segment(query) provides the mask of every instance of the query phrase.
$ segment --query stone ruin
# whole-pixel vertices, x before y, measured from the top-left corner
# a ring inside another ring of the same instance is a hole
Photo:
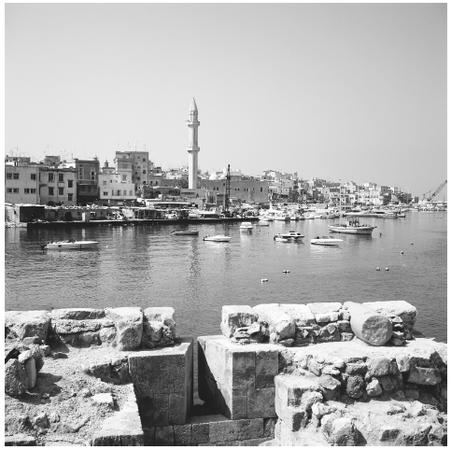
[[[81,308],[6,313],[6,346],[7,354],[5,388],[7,395],[19,398],[33,389],[40,371],[48,358],[59,360],[63,351],[70,357],[75,348],[86,353],[86,362],[79,371],[111,385],[132,387],[124,405],[107,419],[91,438],[92,445],[445,445],[447,437],[447,345],[420,336],[414,329],[417,312],[415,307],[404,301],[364,303],[338,302],[301,304],[231,305],[223,306],[220,327],[222,335],[197,337],[197,374],[198,394],[204,405],[193,405],[195,351],[191,339],[177,337],[173,308],[117,308],[97,309]],[[30,444],[32,436],[14,435],[7,431],[7,445]]]

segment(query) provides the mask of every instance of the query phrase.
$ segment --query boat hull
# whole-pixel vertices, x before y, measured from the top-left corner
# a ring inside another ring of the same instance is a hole
[[[42,248],[45,250],[54,250],[58,251],[73,250],[81,250],[98,249],[98,242],[94,241],[76,241],[74,242],[52,242],[47,244]]]
[[[374,228],[375,227],[355,227],[349,226],[345,227],[341,226],[329,226],[329,230],[332,232],[337,233],[347,234],[362,235],[371,235]]]
[[[209,237],[207,236],[203,238],[204,241],[211,242],[229,242],[231,239],[232,238],[227,236],[223,236]]]
[[[312,245],[331,246],[337,246],[343,241],[340,239],[316,239],[312,239],[311,242]]]
[[[172,233],[172,235],[179,236],[198,236],[199,234],[199,232],[197,231],[176,231]]]

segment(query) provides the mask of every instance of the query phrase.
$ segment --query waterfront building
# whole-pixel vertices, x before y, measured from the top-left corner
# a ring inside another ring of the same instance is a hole
[[[149,185],[149,177],[153,169],[153,164],[149,159],[149,152],[145,151],[116,151],[115,158],[114,160],[116,165],[117,172],[123,180],[131,178],[131,182],[135,185],[135,191],[142,191],[143,186]]]
[[[100,165],[98,160],[96,157],[91,160],[83,160],[76,158],[75,161],[75,166],[77,177],[77,195],[78,203],[83,205],[84,204],[95,203],[99,198],[99,189],[98,180],[100,169]]]
[[[18,203],[39,204],[40,202],[39,187],[39,166],[26,164],[20,166],[16,160],[14,165],[5,165],[5,202],[7,203],[20,204]]]
[[[39,170],[39,201],[36,203],[47,204],[56,204],[73,205],[77,204],[77,173],[75,168],[52,167],[50,166],[37,166]]]
[[[109,167],[108,161],[105,161],[105,164],[99,176],[99,199],[101,203],[114,204],[122,203],[126,201],[134,201],[136,198],[135,185],[132,181],[132,177],[131,173],[127,175],[123,173],[120,175],[114,167]]]
[[[188,186],[189,189],[198,189],[198,154],[200,150],[198,143],[198,128],[200,125],[198,118],[198,110],[197,105],[193,97],[190,107],[189,114],[189,118],[187,121],[187,125],[189,129],[189,142],[187,150],[189,154]]]

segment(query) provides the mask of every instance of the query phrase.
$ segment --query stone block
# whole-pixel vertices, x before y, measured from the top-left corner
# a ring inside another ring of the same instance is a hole
[[[305,304],[283,304],[279,307],[291,317],[294,321],[297,328],[307,327],[315,324],[315,317],[308,306]]]
[[[34,311],[9,311],[5,312],[5,338],[16,339],[22,340],[27,337],[36,337],[44,343],[46,342],[48,332],[50,324],[50,315],[49,311],[41,310]]]
[[[289,374],[282,374],[275,377],[275,407],[276,413],[279,417],[283,415],[286,407],[293,406],[300,406],[302,401],[302,397],[305,392],[312,391],[321,391],[322,389],[318,381],[318,377],[311,375],[300,376]]]
[[[155,425],[162,426],[172,424],[184,424],[189,416],[192,400],[193,369],[192,364],[192,341],[187,339],[174,346],[128,353],[128,361],[130,377],[134,385],[140,408],[155,411],[149,418],[149,425]]]
[[[270,340],[271,343],[276,343],[282,340],[291,339],[295,339],[295,332],[296,328],[294,319],[288,314],[277,304],[260,304],[253,308],[254,312],[258,314],[259,320],[267,322],[269,326]]]
[[[118,308],[110,308],[106,309],[106,317],[114,322],[116,330],[116,343],[119,350],[136,350],[141,344],[143,329],[143,313],[141,308],[135,307],[122,307]]]
[[[222,332],[225,337],[231,338],[235,332],[238,328],[247,327],[258,321],[258,316],[250,306],[246,305],[224,305],[222,308],[222,314],[220,327]]]
[[[234,441],[238,441],[250,439],[257,439],[263,437],[263,418],[255,418],[253,419],[229,420],[222,420],[214,421],[209,424],[209,443],[214,445],[220,443],[230,443]]]
[[[128,398],[120,410],[114,413],[106,419],[95,433],[91,443],[94,446],[144,446],[144,433],[142,429],[140,417],[132,385],[129,385],[128,392]]]
[[[255,389],[256,361],[256,353],[252,351],[250,352],[231,352],[232,369],[231,367],[232,375],[232,390],[236,393],[246,393]]]
[[[191,445],[191,424],[186,424],[188,425],[174,425],[173,427],[174,439],[174,445],[181,446],[187,446]]]
[[[24,365],[19,363],[18,359],[11,359],[6,362],[5,367],[5,393],[11,396],[16,397],[23,395],[27,390],[28,386],[28,382],[27,375]]]
[[[342,306],[340,302],[322,302],[320,303],[308,303],[307,305],[311,311],[315,318],[316,322],[322,323],[333,322],[338,321],[339,317],[339,312]]]
[[[191,420],[191,445],[195,445],[207,443],[209,442],[209,423],[202,421],[203,417],[192,417]]]
[[[363,377],[356,375],[352,375],[347,378],[346,383],[346,392],[349,397],[354,399],[358,399],[362,397],[364,393],[365,389],[365,383]]]
[[[170,446],[174,445],[174,427],[172,426],[166,426],[162,427],[155,427],[155,445],[158,446]]]
[[[275,387],[270,387],[254,390],[247,395],[247,418],[256,418],[263,417],[267,418],[271,417],[275,417]]]
[[[371,397],[375,397],[381,395],[382,393],[382,388],[380,385],[379,381],[376,379],[374,379],[367,384],[366,389],[367,394]]]
[[[142,346],[146,348],[152,348],[173,345],[176,339],[176,323],[174,318],[175,312],[173,307],[151,307],[145,309],[143,313],[143,323]]]
[[[329,443],[336,446],[351,446],[366,445],[366,440],[357,428],[352,419],[345,417],[338,417],[332,414],[325,418],[321,428]]]
[[[255,353],[255,388],[257,389],[269,387],[274,387],[274,378],[278,373],[278,351],[273,350],[266,351],[262,350]]]
[[[22,433],[11,436],[5,436],[5,446],[35,446],[37,445],[35,437],[33,437]]]
[[[442,378],[439,370],[434,368],[412,367],[409,372],[408,381],[410,383],[422,385],[430,385],[430,386],[439,384],[441,382]]]
[[[408,330],[412,330],[415,324],[417,312],[417,310],[414,306],[407,302],[402,300],[400,301],[386,301],[372,302],[362,303],[366,306],[372,309],[376,312],[386,315],[388,317],[399,316],[402,320],[404,325]]]
[[[51,321],[68,320],[74,320],[78,321],[81,320],[85,320],[100,319],[105,317],[105,309],[81,308],[66,308],[64,309],[53,309],[51,312]]]
[[[391,371],[392,364],[390,358],[380,357],[378,358],[372,358],[367,361],[368,372],[368,376],[373,377],[379,377],[388,375],[392,374]]]

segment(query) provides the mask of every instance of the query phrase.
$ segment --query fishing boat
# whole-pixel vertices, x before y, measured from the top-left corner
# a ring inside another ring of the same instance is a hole
[[[41,245],[42,250],[82,250],[97,249],[99,243],[96,241],[84,241],[68,240],[66,241],[56,241],[50,242],[46,244]]]
[[[310,243],[313,245],[334,246],[338,246],[344,240],[340,239],[336,239],[329,236],[318,236],[315,238],[310,240]]]
[[[358,220],[353,220],[348,222],[348,224],[341,223],[328,226],[331,232],[347,234],[366,235],[371,235],[373,230],[378,227],[370,225],[361,225]]]
[[[298,232],[294,231],[290,231],[287,233],[280,233],[279,235],[284,238],[294,240],[298,240],[303,238],[304,236],[304,235]]]
[[[240,230],[249,231],[251,231],[253,228],[253,226],[251,222],[242,222],[240,225]]]
[[[228,242],[232,239],[231,238],[230,236],[220,235],[208,236],[208,235],[203,238],[203,241],[216,242]]]
[[[179,231],[174,231],[170,234],[177,236],[197,236],[199,235],[199,231],[195,230],[183,230]]]

